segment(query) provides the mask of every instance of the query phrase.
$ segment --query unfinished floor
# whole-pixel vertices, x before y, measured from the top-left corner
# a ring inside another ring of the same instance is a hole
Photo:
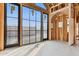
[[[0,55],[3,56],[79,56],[79,46],[74,46],[76,47],[72,46],[69,46],[68,43],[67,43],[60,41],[44,41],[44,42],[33,44],[28,45],[20,47],[18,47],[8,48],[3,51],[0,51]]]

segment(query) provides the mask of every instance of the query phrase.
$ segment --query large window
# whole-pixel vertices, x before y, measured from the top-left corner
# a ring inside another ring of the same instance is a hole
[[[29,8],[25,7],[22,7],[22,17],[23,15],[22,19],[23,31],[22,30],[23,34],[22,36],[23,38],[23,44],[28,44],[29,42]],[[27,11],[27,12],[26,13],[26,11]]]
[[[25,7],[22,7],[22,13],[23,17],[22,21],[23,29],[23,44],[33,43],[41,41],[41,12],[39,11],[37,11],[33,9]]]
[[[35,41],[35,32],[36,34],[35,29],[35,10],[34,9],[30,9],[30,43],[34,43]]]
[[[18,19],[19,15],[18,13],[19,9],[18,5],[12,4],[6,4],[6,8],[7,12],[6,10],[7,15],[6,13],[6,18],[7,22],[6,20],[7,30],[7,36],[6,43],[7,47],[9,45],[19,44],[18,39],[18,27],[19,17]]]
[[[37,11],[36,12],[36,39],[37,43],[39,41],[41,41],[41,12]]]
[[[47,17],[48,19],[47,14],[43,14],[43,17],[42,15],[41,17],[42,13],[39,11],[35,10],[35,9],[23,6],[22,7],[22,41],[23,45],[26,44],[34,43],[37,42],[42,41],[42,39],[47,39]],[[6,6],[6,18],[5,25],[6,26],[5,29],[6,34],[5,32],[6,40],[5,41],[7,46],[11,45],[12,46],[16,45],[20,45],[20,24],[21,26],[20,21],[20,5],[15,3],[16,4],[12,3],[7,3]],[[42,37],[43,35],[43,38]]]
[[[48,19],[48,15],[47,14],[43,14],[43,39],[47,39],[47,28],[48,26],[47,27],[48,21],[47,23]]]

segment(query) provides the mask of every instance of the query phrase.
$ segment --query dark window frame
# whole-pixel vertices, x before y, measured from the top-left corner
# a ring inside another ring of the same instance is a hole
[[[4,22],[4,48],[16,46],[20,46],[20,4],[14,3],[10,3],[8,4],[13,4],[17,6],[18,6],[18,43],[16,44],[7,45],[7,3],[5,3],[4,6],[5,10],[4,8],[4,14],[5,12],[4,17],[5,15]]]

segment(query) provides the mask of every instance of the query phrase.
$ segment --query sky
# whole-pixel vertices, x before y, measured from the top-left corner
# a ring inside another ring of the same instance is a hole
[[[44,9],[46,9],[46,8],[43,3],[36,3],[36,5]]]

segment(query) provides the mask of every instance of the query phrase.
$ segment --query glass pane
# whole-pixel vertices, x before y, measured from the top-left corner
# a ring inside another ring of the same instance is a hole
[[[30,30],[35,30],[35,21],[30,21]]]
[[[23,34],[23,44],[28,44],[29,42],[29,36],[24,35],[26,36],[24,36]]]
[[[43,30],[47,30],[47,23],[43,23]]]
[[[23,44],[28,44],[29,42],[29,31],[25,30],[23,30]]]
[[[41,12],[37,11],[36,12],[36,21],[41,21]]]
[[[42,3],[36,3],[36,5],[44,9],[46,9],[45,5]]]
[[[29,30],[29,21],[28,20],[24,20],[24,18],[22,23],[23,25],[23,30]]]
[[[23,30],[23,36],[29,36],[29,31],[27,30]]]
[[[17,28],[16,30],[17,26],[8,26],[7,29],[7,45],[12,44],[18,43],[18,32]]]
[[[13,18],[9,17],[11,18],[7,17],[7,26],[13,26],[11,27],[18,26],[18,18]],[[7,27],[7,29],[8,29],[8,28]],[[13,27],[13,29],[14,29],[14,28]]]
[[[35,35],[35,31],[30,31],[30,36],[34,36]]]
[[[35,31],[30,31],[30,43],[36,42],[35,41]]]
[[[22,22],[23,28],[22,26],[23,30],[23,44],[28,44],[29,42],[29,8],[25,7],[22,7],[22,18],[23,18]]]
[[[36,22],[36,30],[41,30],[41,22]]]
[[[43,14],[43,22],[47,22],[48,19],[47,14]]]
[[[11,4],[7,4],[7,45],[16,44],[18,44],[18,6],[16,5]]]
[[[30,43],[34,43],[35,41],[35,35],[31,36],[30,37]]]
[[[40,34],[41,36],[41,31],[37,30],[39,31],[36,31],[36,42],[37,42],[41,41],[41,37]]]
[[[47,31],[43,31],[43,38],[46,39],[47,37]]]
[[[22,15],[23,19],[29,20],[29,8],[25,7],[22,7]]]
[[[19,43],[18,42],[17,38],[18,40],[17,36],[13,35],[14,34],[12,33],[17,34],[17,32],[11,32],[13,31],[9,32],[11,31],[7,31],[7,45],[15,44]]]
[[[30,20],[35,20],[35,10],[34,9],[30,9]]]
[[[17,6],[13,4],[7,4],[7,16],[14,17],[18,17],[18,6]],[[12,9],[13,6],[14,9]]]

